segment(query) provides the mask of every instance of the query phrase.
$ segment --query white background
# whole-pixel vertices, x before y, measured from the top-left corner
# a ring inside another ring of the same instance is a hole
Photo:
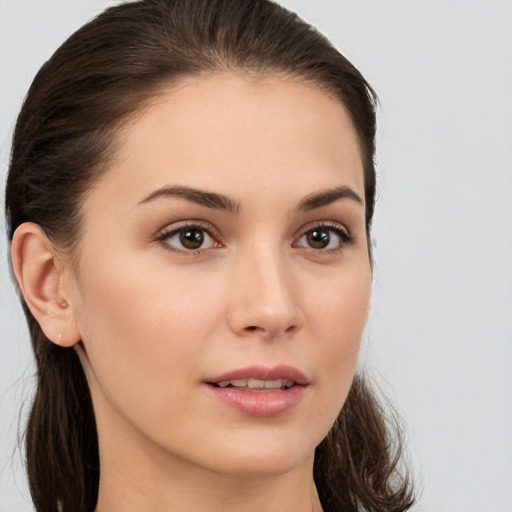
[[[376,370],[406,421],[410,453],[422,492],[416,512],[512,512],[512,4],[510,0],[457,1],[413,0],[287,0],[282,3],[295,10],[329,36],[375,87],[381,100],[378,158],[379,197],[374,230],[376,263],[372,315],[365,339],[367,365]],[[5,179],[12,126],[22,99],[37,68],[69,34],[111,2],[104,0],[0,0],[0,177]],[[0,499],[0,512],[31,511],[19,455],[15,452],[19,408],[30,397],[32,368],[28,337],[7,271],[4,227],[0,235]]]

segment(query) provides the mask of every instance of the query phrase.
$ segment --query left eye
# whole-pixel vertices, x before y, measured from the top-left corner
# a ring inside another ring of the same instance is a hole
[[[299,246],[303,246],[318,250],[325,250],[338,248],[344,244],[349,242],[349,235],[340,229],[331,228],[331,227],[318,226],[305,232],[295,243]]]
[[[168,234],[164,237],[162,239],[166,244],[178,250],[185,251],[190,251],[202,249],[205,249],[216,246],[216,242],[210,234],[204,229],[199,227],[190,226],[186,227],[183,227]]]

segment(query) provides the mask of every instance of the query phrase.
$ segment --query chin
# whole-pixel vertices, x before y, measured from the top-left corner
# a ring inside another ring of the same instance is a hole
[[[240,477],[270,477],[283,475],[305,465],[312,466],[316,446],[320,443],[324,436],[323,433],[308,439],[293,432],[283,432],[275,434],[273,436],[260,432],[260,434],[242,439],[233,440],[228,438],[228,443],[218,444],[216,452],[209,455],[212,470],[219,473]]]
[[[261,451],[257,453],[241,454],[235,454],[233,458],[226,460],[218,470],[218,472],[238,477],[253,477],[263,478],[280,476],[292,472],[303,465],[313,460],[314,452],[297,454],[298,453],[267,453]]]

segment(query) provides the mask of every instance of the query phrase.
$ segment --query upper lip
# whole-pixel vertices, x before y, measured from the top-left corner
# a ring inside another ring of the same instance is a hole
[[[279,379],[292,380],[297,384],[302,385],[307,385],[309,382],[307,377],[300,371],[293,367],[285,365],[281,365],[271,368],[260,366],[251,366],[234,370],[212,378],[206,379],[205,382],[212,384],[216,384],[219,382],[233,380],[255,379],[260,380],[275,380]]]

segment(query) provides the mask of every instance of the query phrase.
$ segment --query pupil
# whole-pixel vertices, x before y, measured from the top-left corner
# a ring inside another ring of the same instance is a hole
[[[200,248],[204,241],[204,235],[202,231],[197,229],[188,229],[180,233],[180,241],[185,248],[191,249],[195,249]]]
[[[308,232],[307,237],[308,243],[312,248],[320,249],[325,248],[329,244],[330,240],[330,236],[328,232],[324,230],[315,229]]]

